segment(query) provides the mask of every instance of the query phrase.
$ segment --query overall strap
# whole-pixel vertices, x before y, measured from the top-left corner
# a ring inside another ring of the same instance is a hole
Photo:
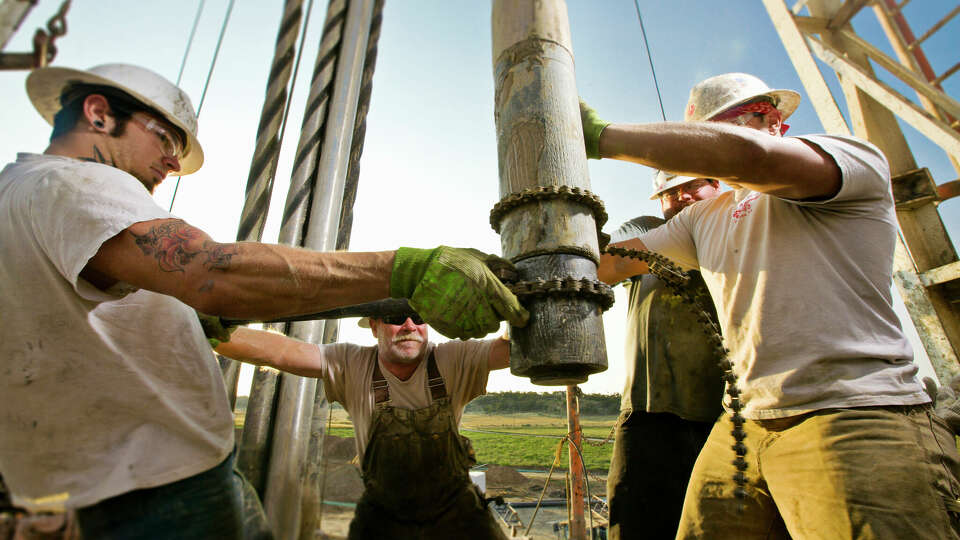
[[[447,392],[444,380],[439,371],[438,368],[433,350],[432,349],[428,359],[428,385],[431,395],[432,401],[447,397]]]
[[[390,400],[389,386],[379,367],[379,360],[375,356],[374,363],[374,368],[372,376],[372,382],[371,386],[375,397],[375,404],[380,404]]]

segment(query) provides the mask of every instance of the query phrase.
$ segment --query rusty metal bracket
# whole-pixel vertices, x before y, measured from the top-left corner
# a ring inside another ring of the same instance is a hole
[[[938,188],[927,168],[920,168],[895,176],[891,181],[891,186],[897,210],[902,210],[939,202]]]
[[[64,0],[57,12],[47,21],[46,29],[38,28],[33,36],[33,52],[21,53],[0,53],[0,70],[13,70],[32,69],[44,67],[54,60],[57,53],[56,40],[67,33],[67,25],[66,16],[72,0]]]

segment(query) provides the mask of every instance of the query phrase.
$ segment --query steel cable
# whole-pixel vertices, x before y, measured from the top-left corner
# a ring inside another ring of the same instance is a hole
[[[197,120],[199,118],[212,75],[218,58],[224,36],[228,25],[235,1],[236,0],[230,0],[220,31],[215,48],[214,55],[211,61],[202,91],[200,100],[197,109]],[[168,211],[172,212],[173,205],[178,191],[180,180],[183,177],[178,175]]]
[[[273,60],[270,70],[264,102],[259,122],[254,151],[245,190],[245,198],[237,233],[237,241],[261,241],[266,220],[282,141],[282,129],[287,115],[295,81],[291,82],[292,75],[299,64],[303,41],[301,37],[300,49],[294,58],[294,50],[302,19],[304,36],[309,19],[310,6],[304,20],[301,0],[286,0],[277,36]]]

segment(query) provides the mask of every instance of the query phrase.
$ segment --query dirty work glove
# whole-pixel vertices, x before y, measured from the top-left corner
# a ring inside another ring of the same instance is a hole
[[[599,142],[602,131],[611,123],[601,119],[594,110],[581,99],[579,100],[580,109],[587,159],[601,159],[599,148]]]
[[[206,337],[212,348],[215,348],[224,342],[229,342],[231,333],[238,328],[235,326],[228,326],[224,327],[220,318],[221,317],[209,315],[196,311],[197,316]]]
[[[398,248],[391,275],[390,293],[393,298],[407,298],[411,307],[430,325],[446,337],[463,339],[481,337],[498,329],[500,321],[505,319],[514,326],[524,327],[530,315],[520,304],[515,295],[506,288],[488,267],[488,263],[499,266],[512,265],[499,257],[471,249],[442,246],[434,249]]]

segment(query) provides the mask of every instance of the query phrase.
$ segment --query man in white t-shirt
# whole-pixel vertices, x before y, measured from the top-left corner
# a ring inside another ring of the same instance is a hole
[[[368,324],[378,342],[375,347],[341,343],[317,346],[272,333],[241,328],[215,350],[220,354],[249,363],[269,365],[303,376],[321,378],[328,401],[341,403],[352,419],[365,488],[350,527],[350,540],[397,538],[488,540],[505,538],[484,501],[484,497],[469,479],[469,468],[476,463],[469,441],[457,432],[464,407],[474,398],[485,393],[489,371],[509,367],[509,341],[504,338],[484,341],[451,341],[436,345],[427,341],[427,326],[416,313],[383,319],[361,319],[361,326]]]
[[[891,273],[897,226],[886,158],[872,144],[852,137],[821,135],[781,137],[786,128],[782,120],[798,106],[799,93],[772,89],[755,77],[734,72],[710,78],[693,87],[684,122],[633,125],[604,123],[584,104],[582,114],[588,155],[626,160],[690,176],[717,178],[734,189],[713,199],[692,204],[663,225],[621,246],[656,251],[691,269],[699,268],[715,303],[739,394],[724,403],[729,412],[717,422],[696,464],[688,488],[678,538],[955,538],[960,496],[956,446],[944,423],[932,414],[930,400],[916,376],[913,354],[891,305]],[[605,254],[599,275],[608,282],[646,270],[646,263]]]
[[[479,337],[496,330],[502,318],[522,326],[529,315],[486,266],[480,252],[443,247],[432,250],[410,249],[373,253],[324,253],[261,243],[220,243],[159,207],[149,195],[171,173],[186,175],[199,169],[203,161],[194,109],[186,93],[152,71],[132,65],[106,64],[85,71],[55,67],[37,69],[27,78],[27,91],[38,112],[55,127],[44,154],[21,154],[0,173],[0,288],[0,309],[4,314],[0,336],[0,469],[17,505],[32,510],[77,509],[78,522],[86,538],[118,537],[229,538],[240,536],[240,492],[231,468],[234,445],[233,419],[220,373],[194,310],[236,318],[271,318],[308,313],[390,297],[405,297],[438,330],[452,337]]]

